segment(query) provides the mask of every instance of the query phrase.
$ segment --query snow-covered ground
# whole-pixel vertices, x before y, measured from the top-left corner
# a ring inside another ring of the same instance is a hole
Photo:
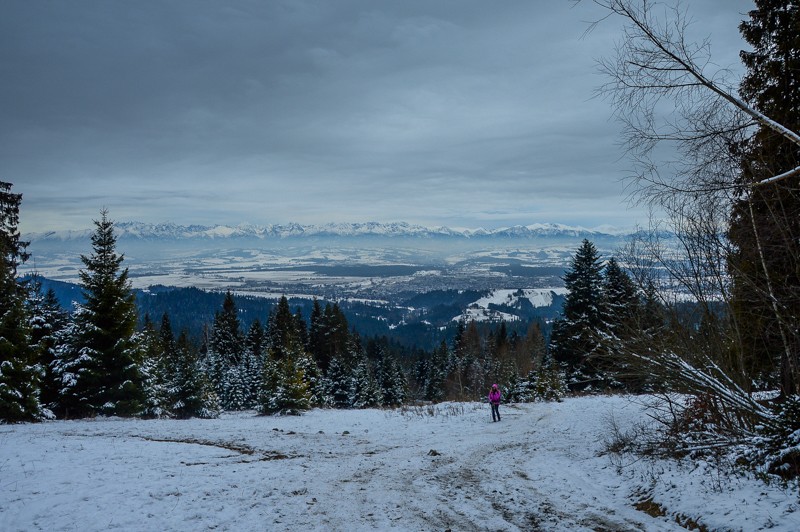
[[[612,416],[622,428],[644,419],[639,399],[622,397],[588,397],[548,403],[501,406],[502,422],[492,423],[488,405],[453,403],[396,410],[315,410],[299,417],[263,417],[251,412],[228,414],[217,420],[137,420],[103,419],[0,426],[0,530],[187,530],[501,530],[683,530],[674,517],[690,518],[712,530],[800,530],[799,493],[745,477],[720,478],[714,470],[695,465],[627,458],[620,462],[603,452]],[[635,506],[649,498],[668,514],[654,518]]]

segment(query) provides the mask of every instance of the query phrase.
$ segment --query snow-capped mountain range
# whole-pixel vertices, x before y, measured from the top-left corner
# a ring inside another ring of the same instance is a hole
[[[205,240],[228,239],[282,239],[312,237],[352,237],[480,239],[510,239],[549,238],[618,238],[630,232],[605,227],[601,230],[550,223],[540,223],[524,226],[520,225],[496,229],[455,229],[447,227],[431,228],[402,222],[390,223],[369,222],[365,223],[332,223],[320,225],[282,224],[256,225],[250,224],[205,226],[201,225],[180,225],[173,223],[144,223],[134,222],[117,222],[114,227],[117,238],[125,240]],[[87,240],[94,231],[94,228],[79,230],[64,230],[23,234],[23,239],[33,242],[54,241]]]

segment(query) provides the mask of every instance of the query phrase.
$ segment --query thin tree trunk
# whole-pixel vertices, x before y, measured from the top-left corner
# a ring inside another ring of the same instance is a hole
[[[760,262],[764,273],[769,300],[776,318],[784,350],[781,357],[781,378],[782,396],[797,394],[795,377],[796,373],[796,365],[794,362],[777,299],[774,293],[759,234],[755,221],[752,203],[752,193],[747,200],[750,217]]]

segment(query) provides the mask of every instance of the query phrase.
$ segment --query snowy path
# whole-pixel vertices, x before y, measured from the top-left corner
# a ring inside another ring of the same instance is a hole
[[[794,513],[798,495],[748,479],[734,479],[725,489],[713,488],[706,473],[670,463],[634,463],[619,474],[607,456],[601,456],[608,415],[625,424],[640,418],[640,406],[623,397],[595,397],[548,404],[502,406],[503,421],[492,424],[487,405],[449,404],[435,406],[432,417],[424,409],[400,411],[346,411],[316,410],[299,417],[263,417],[248,413],[229,414],[218,420],[154,421],[112,419],[0,427],[0,530],[457,530],[647,530],[683,530],[672,517],[679,514],[701,519],[711,530],[800,530],[800,513]],[[654,518],[633,507],[646,491],[672,515]]]

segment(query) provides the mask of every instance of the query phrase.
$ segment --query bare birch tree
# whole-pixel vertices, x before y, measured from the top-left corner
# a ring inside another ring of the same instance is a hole
[[[736,148],[764,128],[800,148],[800,135],[738,98],[730,72],[713,65],[710,41],[692,42],[687,37],[691,21],[684,8],[641,0],[592,0],[610,17],[621,17],[625,27],[613,58],[600,61],[600,68],[608,80],[597,92],[610,101],[615,115],[623,125],[623,146],[633,162],[633,173],[629,179],[633,199],[664,213],[664,228],[676,236],[677,246],[665,246],[655,227],[642,243],[658,267],[665,271],[711,315],[714,302],[730,302],[731,245],[725,236],[734,202],[749,198],[757,187],[784,183],[800,174],[800,166],[752,182],[743,188],[741,180],[741,160]],[[689,329],[653,343],[652,337],[640,336],[640,341],[618,348],[618,355],[637,362],[642,370],[658,375],[681,391],[696,394],[710,394],[718,400],[720,407],[746,426],[769,420],[769,412],[751,399],[749,375],[735,317],[727,313],[725,326],[715,326],[710,333],[716,346],[712,349]],[[768,282],[763,297],[771,303],[778,322],[787,323]],[[766,263],[761,261],[765,276],[769,279]],[[663,299],[669,304],[669,292],[662,292]],[[785,341],[786,356],[794,357]],[[754,241],[760,246],[757,230]]]

